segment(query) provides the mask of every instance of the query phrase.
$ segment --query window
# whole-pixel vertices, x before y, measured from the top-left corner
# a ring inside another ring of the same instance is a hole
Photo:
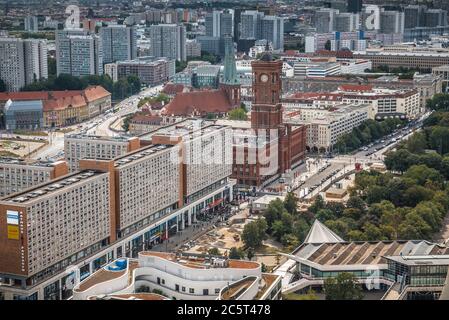
[[[189,293],[193,294],[194,293],[194,289],[193,288],[189,288]]]
[[[220,290],[221,289],[217,288],[215,290],[215,294],[219,294]]]
[[[186,290],[187,289],[183,286],[181,290],[183,291],[181,292],[185,292]]]
[[[209,290],[207,289],[203,289],[203,295],[209,295]]]

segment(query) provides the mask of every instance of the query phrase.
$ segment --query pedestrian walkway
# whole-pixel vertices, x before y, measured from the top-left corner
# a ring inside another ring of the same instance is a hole
[[[222,215],[217,215],[213,220],[209,221],[198,221],[185,229],[180,231],[163,242],[163,243],[153,246],[151,250],[154,251],[167,252],[171,252],[177,250],[182,245],[188,241],[194,240],[205,234],[213,229],[215,224],[222,221]]]

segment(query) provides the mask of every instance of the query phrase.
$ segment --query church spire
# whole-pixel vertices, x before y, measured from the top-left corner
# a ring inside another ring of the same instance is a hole
[[[238,84],[236,65],[234,51],[234,47],[232,39],[233,38],[228,36],[224,38],[225,44],[225,53],[224,70],[224,74],[223,83],[226,84]]]

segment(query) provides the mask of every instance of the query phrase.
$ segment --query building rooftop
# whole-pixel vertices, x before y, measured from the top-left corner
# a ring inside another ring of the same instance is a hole
[[[8,113],[8,111],[14,112],[27,111],[35,111],[37,110],[42,112],[43,108],[43,104],[42,101],[38,100],[17,101],[16,101],[8,100],[4,108],[6,113]]]
[[[170,299],[161,295],[152,293],[131,293],[129,294],[115,294],[105,295],[91,296],[87,299],[90,300],[142,300],[153,301],[170,300]]]
[[[44,167],[51,168],[64,161],[45,161],[27,160],[15,158],[4,157],[0,157],[0,165],[21,165],[25,166]]]
[[[218,125],[233,127],[231,128],[235,129],[251,129],[251,121],[243,120],[227,120],[219,119],[214,122]]]
[[[417,255],[416,256],[410,255],[406,255],[392,256],[384,257],[388,260],[391,260],[399,263],[411,266],[428,265],[449,265],[449,257],[448,253],[443,255],[421,255],[423,256]]]
[[[75,287],[74,291],[79,292],[83,292],[91,288],[100,283],[106,282],[111,280],[116,279],[122,276],[128,272],[129,275],[128,284],[130,284],[134,281],[133,276],[133,271],[139,266],[138,261],[126,259],[119,259],[98,270],[90,276],[81,282]],[[120,261],[124,261],[120,263]]]
[[[186,119],[154,130],[148,133],[143,134],[138,137],[143,140],[151,141],[151,138],[156,135],[168,135],[172,134],[175,136],[179,136],[180,133],[186,134],[190,132],[193,132],[198,130],[209,126],[214,125],[214,122],[200,119]]]
[[[147,256],[152,256],[162,258],[169,261],[179,264],[183,266],[195,269],[225,268],[246,269],[253,269],[260,268],[260,264],[256,262],[241,260],[237,260],[229,259],[222,257],[213,257],[198,255],[189,254],[187,255],[177,255],[173,253],[157,252],[149,251],[139,252],[140,255]]]
[[[217,90],[210,90],[186,92],[178,93],[162,110],[162,114],[170,116],[189,116],[193,114],[198,115],[202,115],[210,113],[228,113],[233,107],[233,106],[225,91],[219,89]]]
[[[317,219],[316,219],[313,224],[309,232],[304,241],[304,243],[340,243],[345,241],[341,238],[335,233],[323,224]]]
[[[65,134],[64,139],[73,139],[86,140],[99,141],[103,141],[108,142],[106,141],[122,142],[127,143],[133,137],[121,136],[113,136],[115,137],[107,136],[103,136],[84,134],[72,134],[68,133],[70,134]]]
[[[155,145],[150,145],[150,146],[139,149],[134,152],[125,154],[114,159],[114,165],[116,168],[123,167],[130,164],[135,162],[143,158],[154,155],[161,151],[166,150],[173,147],[173,145],[157,144]]]
[[[253,203],[256,204],[262,204],[267,205],[272,201],[278,199],[282,200],[282,202],[285,198],[285,196],[277,195],[265,195],[261,197],[254,200]]]
[[[238,300],[239,297],[250,287],[254,284],[254,283],[259,281],[259,278],[255,276],[248,276],[229,285],[223,288],[221,292],[220,293],[220,300]]]
[[[322,266],[333,267],[387,264],[387,258],[397,256],[413,256],[417,257],[427,255],[433,256],[434,255],[439,256],[449,254],[449,247],[442,246],[422,240],[401,241],[396,241],[357,242],[316,243],[306,243],[294,254],[297,257]]]
[[[82,183],[98,175],[108,174],[92,170],[86,170],[61,177],[61,178],[52,180],[46,183],[38,185],[33,187],[14,194],[8,196],[2,199],[2,202],[7,202],[10,204],[16,203],[17,204],[23,204],[32,202],[42,197],[55,192],[66,187],[77,185]]]

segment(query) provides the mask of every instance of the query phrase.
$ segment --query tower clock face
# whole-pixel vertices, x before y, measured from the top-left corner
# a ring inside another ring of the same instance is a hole
[[[260,77],[261,82],[267,83],[265,82],[267,82],[269,78],[268,75],[264,74],[263,73]]]

